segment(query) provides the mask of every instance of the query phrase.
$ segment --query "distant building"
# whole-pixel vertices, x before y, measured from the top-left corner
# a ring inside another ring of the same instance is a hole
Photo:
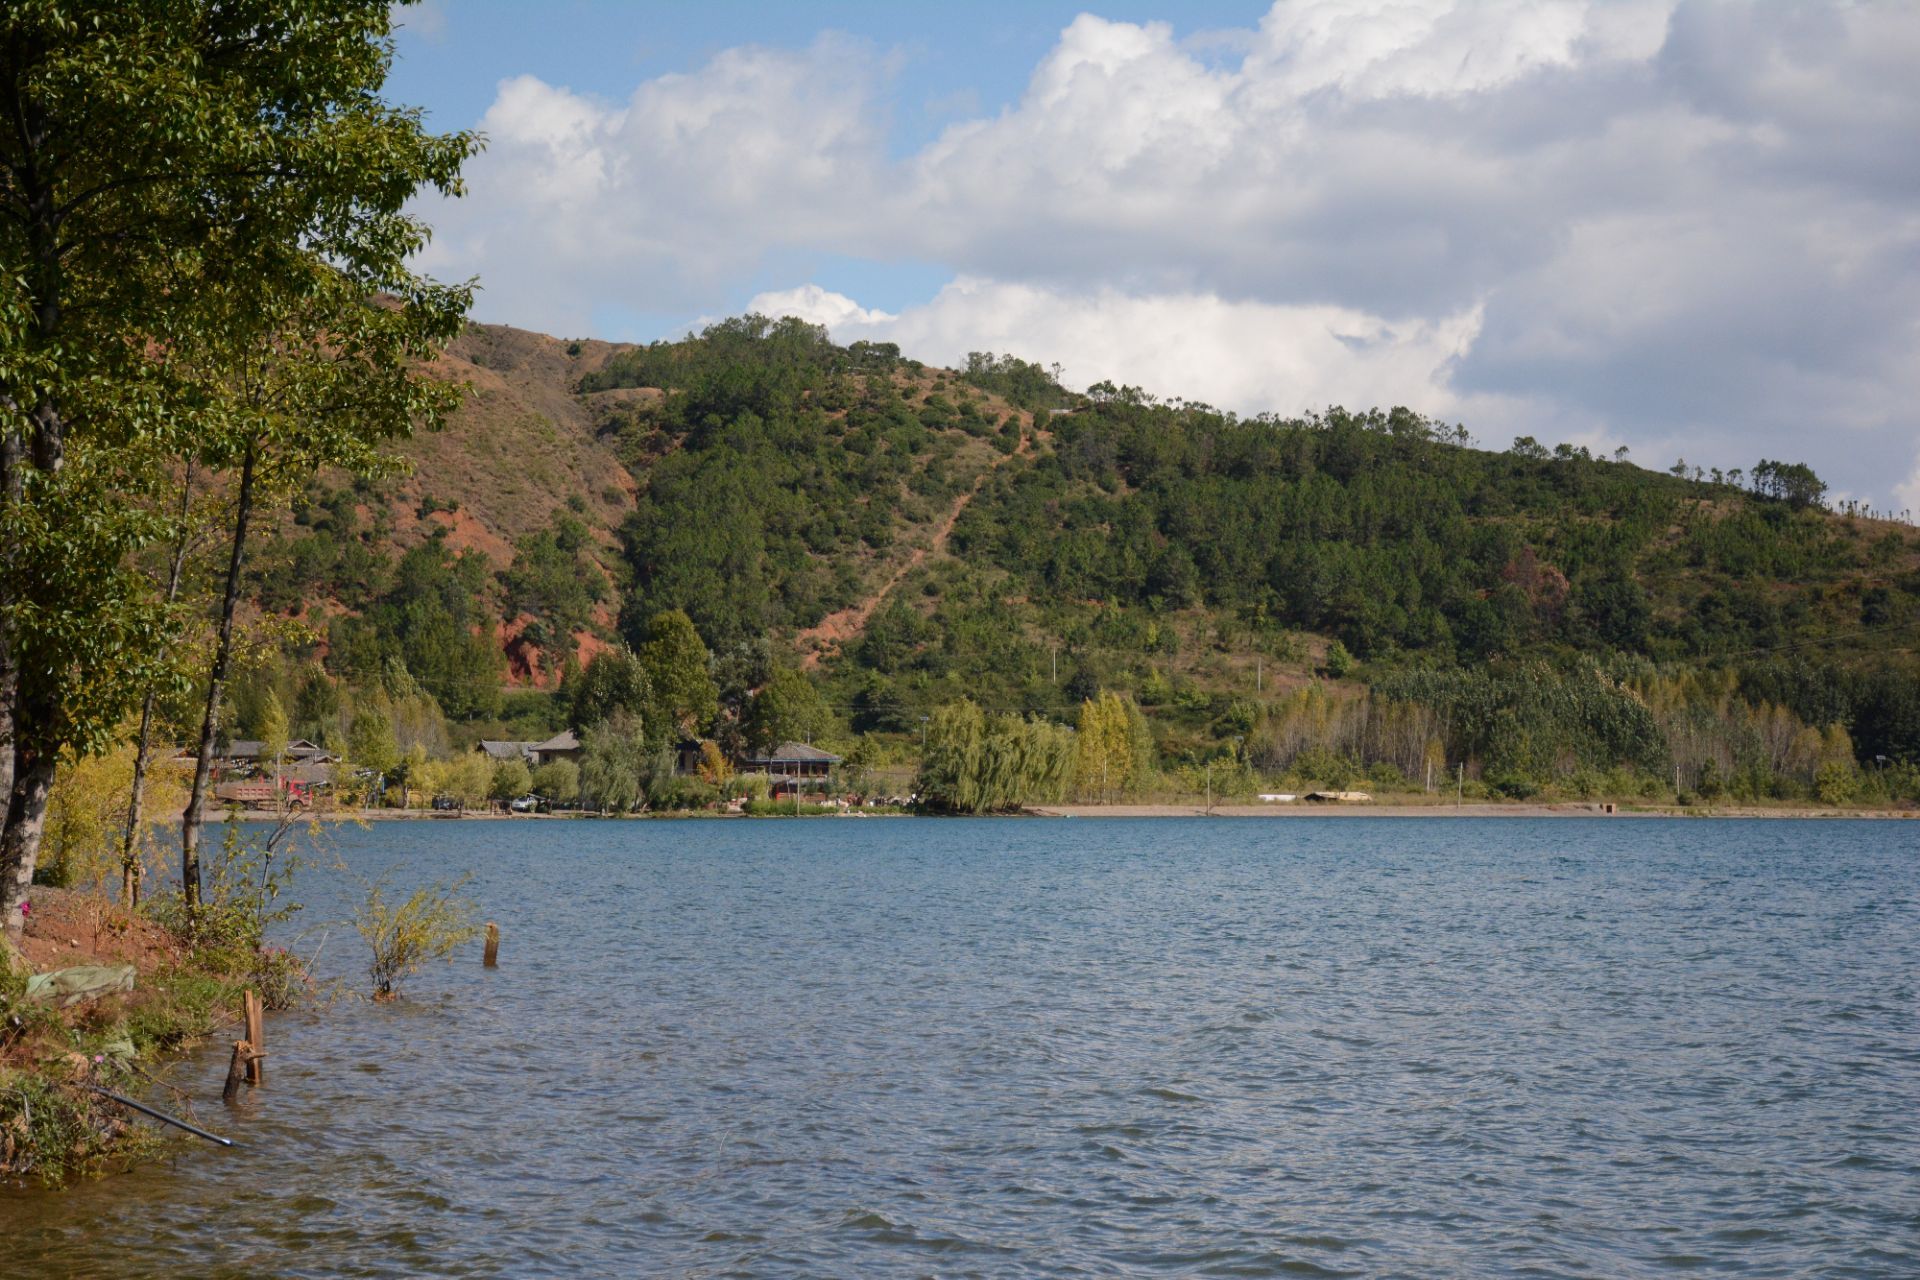
[[[478,749],[496,762],[503,762],[519,759],[534,763],[534,751],[543,744],[529,740],[481,740],[478,744]]]
[[[308,781],[330,779],[332,765],[339,761],[339,755],[304,738],[288,742],[277,764],[282,776]],[[274,772],[276,761],[263,759],[263,743],[259,740],[236,739],[229,742],[223,750],[216,745],[213,756],[213,773],[216,778],[241,777]],[[171,757],[177,765],[192,767],[197,757],[195,748],[182,748]]]
[[[694,776],[698,774],[704,759],[705,749],[713,740],[689,737],[682,739],[675,744],[675,772],[682,776]]]
[[[767,776],[776,792],[786,789],[797,789],[811,781],[824,782],[842,761],[842,757],[809,744],[787,742],[764,754],[748,756],[740,762],[740,771],[745,774],[759,774]]]
[[[570,728],[544,741],[528,746],[528,753],[531,763],[536,766],[562,759],[577,760],[581,752],[581,744],[576,734]]]

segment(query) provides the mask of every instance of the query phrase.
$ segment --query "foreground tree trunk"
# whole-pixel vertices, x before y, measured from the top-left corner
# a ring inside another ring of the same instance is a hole
[[[19,906],[29,898],[37,854],[55,773],[54,759],[41,757],[16,763],[14,783],[9,802],[4,842],[0,844],[0,910],[5,910],[5,935],[17,944],[26,922]]]
[[[217,734],[224,682],[230,662],[233,624],[239,592],[253,493],[257,442],[250,440],[244,456],[237,499],[234,532],[221,612],[216,649],[210,674],[192,785],[182,821],[182,893],[188,906],[197,906],[200,900],[199,848],[215,738]]]
[[[156,698],[156,691],[150,686],[144,696],[130,787],[129,807],[121,847],[122,905],[130,910],[138,906],[140,890],[140,867],[138,841],[143,819],[144,788],[151,755],[151,738]],[[190,512],[194,472],[190,462],[183,479],[179,517],[180,529],[171,560],[165,599],[170,606],[177,599],[189,541],[188,519]]]
[[[18,900],[9,890],[11,863],[5,860],[12,826],[10,818],[20,723],[18,711],[19,673],[12,636],[11,607],[14,602],[14,548],[10,539],[0,542],[0,926],[11,939],[19,937]],[[0,518],[22,501],[26,455],[25,441],[17,430],[0,429]],[[0,397],[0,410],[11,416],[18,410],[12,396]]]
[[[4,828],[0,830],[0,924],[9,940],[18,942],[25,923],[20,907],[29,896],[57,764],[57,751],[44,749],[32,736],[17,732],[6,755],[11,763],[11,785],[6,795]],[[15,729],[51,716],[44,697],[16,676]]]

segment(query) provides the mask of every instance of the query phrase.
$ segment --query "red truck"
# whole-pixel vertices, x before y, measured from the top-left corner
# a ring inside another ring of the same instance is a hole
[[[214,792],[215,799],[232,807],[263,810],[275,810],[280,809],[282,793],[289,808],[305,808],[312,802],[309,784],[289,780],[277,783],[269,778],[223,783],[216,786]]]

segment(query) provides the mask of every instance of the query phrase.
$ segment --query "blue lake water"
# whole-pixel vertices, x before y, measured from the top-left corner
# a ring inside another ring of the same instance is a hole
[[[851,821],[389,823],[331,838],[341,868],[305,872],[299,946],[320,949],[320,969],[364,990],[364,951],[343,920],[358,877],[392,871],[397,886],[470,869],[472,895],[505,932],[500,969],[483,971],[477,944],[385,1006],[352,999],[270,1021],[270,1086],[228,1113],[217,1103],[224,1051],[210,1047],[175,1073],[239,1149],[193,1145],[168,1162],[60,1194],[0,1192],[0,1234],[21,1275],[712,1276],[1920,1276],[1920,823],[1301,819],[1275,820]]]

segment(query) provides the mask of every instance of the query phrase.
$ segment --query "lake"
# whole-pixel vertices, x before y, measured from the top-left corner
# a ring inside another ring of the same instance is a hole
[[[229,1112],[217,1102],[225,1050],[211,1046],[174,1072],[235,1151],[196,1142],[165,1163],[63,1192],[0,1191],[9,1276],[1670,1276],[1916,1276],[1920,1264],[1920,823],[1657,820],[1346,820],[834,820],[386,823],[333,836],[330,850],[357,876],[392,873],[396,886],[471,869],[470,893],[505,932],[500,968],[483,970],[478,944],[418,977],[399,1004],[350,1000],[269,1020],[269,1087]],[[363,992],[365,952],[343,920],[357,891],[348,871],[313,869],[299,883],[298,945]]]

